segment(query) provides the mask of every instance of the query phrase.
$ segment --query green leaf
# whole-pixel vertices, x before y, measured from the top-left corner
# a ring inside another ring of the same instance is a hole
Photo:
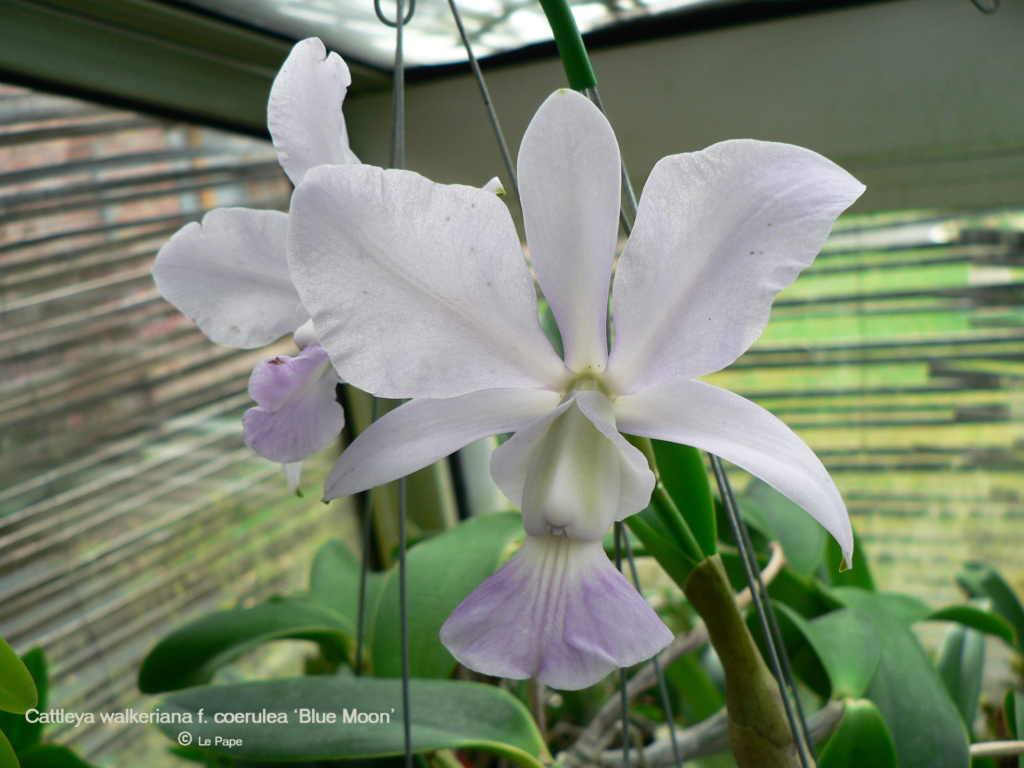
[[[676,716],[682,716],[687,723],[696,723],[712,715],[721,709],[725,704],[724,694],[708,673],[696,653],[688,653],[673,661],[665,670],[665,676],[671,690],[677,694],[676,699],[672,707]]]
[[[925,619],[931,612],[930,608],[922,601],[909,595],[898,593],[884,593],[870,592],[861,588],[844,586],[832,589],[831,594],[843,604],[868,611],[872,610],[877,606],[883,607],[908,626]]]
[[[854,549],[852,567],[846,570],[841,570],[843,558],[840,546],[831,536],[826,536],[825,558],[828,579],[833,586],[844,586],[857,587],[870,591],[876,591],[876,585],[866,555],[866,550],[860,537],[854,532]]]
[[[1015,630],[1017,642],[1016,646],[1019,651],[1024,652],[1024,607],[1011,587],[997,570],[983,563],[971,562],[964,565],[962,570],[956,576],[956,582],[972,597],[989,597],[992,601],[992,610],[1006,619]]]
[[[626,519],[626,525],[640,540],[648,554],[652,556],[679,587],[683,588],[695,564],[666,534],[660,521],[649,507],[641,512],[633,515]]]
[[[348,546],[340,540],[332,539],[324,544],[314,558],[310,572],[310,597],[322,605],[338,612],[354,626],[358,626],[359,586],[362,564]],[[388,576],[385,572],[369,571],[367,575],[367,614],[376,607]]]
[[[1020,739],[1024,733],[1024,695],[1010,688],[1007,692],[1004,698],[1004,715],[1009,733],[1015,739]]]
[[[844,702],[844,714],[839,726],[830,738],[820,756],[818,768],[898,768],[897,755],[893,739],[879,710],[871,701],[862,699],[850,699]]]
[[[174,631],[159,641],[144,660],[139,675],[139,689],[145,693],[155,693],[198,685],[210,681],[217,670],[257,646],[272,641],[286,639],[312,640],[320,643],[326,656],[350,654],[354,643],[355,629],[349,620],[332,610],[312,601],[289,597],[249,608],[226,610],[206,615]]]
[[[162,713],[189,713],[192,724],[159,724],[162,733],[175,740],[182,731],[189,731],[198,747],[210,753],[263,760],[317,760],[380,757],[403,754],[404,748],[401,681],[396,679],[319,676],[212,686],[173,693],[159,705]],[[411,739],[414,753],[422,753],[445,749],[479,749],[503,756],[525,768],[541,768],[540,758],[551,760],[531,718],[523,704],[500,688],[462,681],[412,679],[410,683]],[[218,713],[263,713],[284,713],[287,723],[214,723]],[[300,723],[300,708],[336,717],[335,723]],[[345,714],[360,713],[382,722],[345,722]],[[214,739],[240,739],[242,743],[228,747]],[[198,710],[204,709],[203,722],[198,722]]]
[[[659,476],[666,490],[685,520],[705,555],[709,556],[717,552],[717,531],[714,505],[706,467],[699,450],[692,447],[656,440],[651,440],[657,464]]]
[[[864,696],[876,704],[892,735],[901,768],[964,768],[970,763],[968,737],[959,713],[930,659],[911,628],[912,623],[928,614],[927,606],[906,596],[873,593],[862,589],[844,587],[833,591],[864,620],[873,625],[882,641],[881,659]]]
[[[806,633],[806,621],[800,616],[785,605],[773,600],[772,605],[782,640],[794,672],[813,692],[822,698],[828,699],[831,690],[830,677],[819,656],[809,643]],[[764,659],[768,660],[769,654],[757,610],[752,608],[746,612],[745,621]]]
[[[477,516],[418,544],[407,552],[407,589],[409,635],[413,640],[410,649],[410,672],[413,677],[449,677],[456,666],[455,660],[439,640],[440,628],[457,605],[497,569],[524,536],[520,513],[512,512]],[[383,585],[378,609],[372,617],[370,643],[374,676],[397,677],[401,675],[400,618],[398,564],[388,571],[388,581]]]
[[[977,714],[981,696],[985,656],[985,638],[981,632],[958,625],[954,625],[948,628],[938,654],[936,664],[940,677],[953,701],[956,705],[969,732],[972,731],[973,722]]]
[[[922,620],[929,621],[952,621],[987,634],[993,635],[1004,640],[1012,646],[1016,643],[1016,637],[1013,627],[1002,617],[979,606],[967,604],[955,604],[931,612]]]
[[[830,697],[838,699],[862,696],[874,675],[881,659],[882,645],[876,628],[855,611],[845,608],[822,615],[809,621],[783,606],[779,606],[796,628],[801,631],[810,648],[816,655],[827,674],[830,685]]]
[[[15,751],[19,753],[41,741],[44,725],[39,722],[29,722],[23,714],[0,712],[0,730],[5,733]],[[34,705],[41,711],[47,710],[49,689],[48,670],[45,654],[41,648],[34,648],[27,652],[21,659],[31,675],[35,688],[38,692],[38,702]]]
[[[5,768],[19,768],[19,762],[16,754],[10,742],[7,738],[2,730],[0,730],[0,767]]]
[[[85,761],[65,746],[52,744],[43,744],[35,746],[24,752],[19,753],[21,768],[93,768],[92,764]]]
[[[38,703],[38,693],[31,674],[23,661],[8,643],[0,637],[0,710],[19,714],[23,714]]]
[[[738,501],[742,512],[756,518],[763,533],[770,539],[776,540],[782,545],[789,567],[799,575],[807,577],[814,573],[823,561],[826,533],[823,527],[800,507],[761,480],[754,478]]]

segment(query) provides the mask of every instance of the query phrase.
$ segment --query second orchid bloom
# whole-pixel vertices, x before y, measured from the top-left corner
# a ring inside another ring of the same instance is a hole
[[[774,416],[742,397],[696,380],[728,366],[762,334],[774,299],[817,254],[837,218],[865,189],[852,176],[818,154],[790,145],[745,140],[724,142],[697,153],[670,156],[657,163],[645,186],[632,234],[619,261],[612,292],[614,340],[608,348],[608,296],[617,241],[620,182],[619,149],[607,120],[587,99],[572,91],[558,91],[543,104],[523,137],[518,168],[527,241],[537,280],[557,319],[566,354],[559,358],[540,328],[535,287],[507,207],[491,193],[468,187],[436,184],[414,173],[356,165],[317,166],[306,172],[292,199],[287,246],[291,279],[340,378],[379,397],[412,399],[371,426],[345,451],[327,479],[326,499],[352,494],[411,473],[480,438],[497,433],[516,433],[494,453],[490,469],[497,484],[522,510],[528,540],[516,557],[462,603],[443,628],[441,637],[458,660],[482,672],[521,679],[533,675],[556,687],[577,688],[594,683],[613,669],[643,660],[671,641],[671,633],[604,556],[601,540],[612,524],[647,507],[655,480],[645,458],[621,433],[667,440],[708,450],[758,476],[804,508],[836,538],[849,561],[854,543],[845,506],[825,468],[803,441]]]

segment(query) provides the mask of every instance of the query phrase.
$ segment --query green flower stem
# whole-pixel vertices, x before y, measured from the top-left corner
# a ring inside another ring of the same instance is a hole
[[[713,647],[721,660],[725,675],[725,691],[730,739],[734,756],[739,768],[797,768],[801,765],[797,749],[784,712],[780,690],[759,652],[736,603],[736,596],[728,579],[720,556],[716,554],[706,559],[693,570],[684,587],[686,597],[705,621]]]
[[[580,33],[569,7],[567,0],[539,0],[551,28],[571,89],[581,91],[596,87],[597,83]]]

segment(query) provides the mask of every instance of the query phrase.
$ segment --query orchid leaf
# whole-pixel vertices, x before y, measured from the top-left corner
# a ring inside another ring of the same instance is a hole
[[[706,468],[700,451],[692,447],[658,440],[652,440],[659,476],[666,490],[685,520],[705,555],[709,556],[717,552],[717,528],[712,494]]]
[[[0,730],[6,735],[15,751],[20,753],[41,741],[44,725],[40,722],[31,722],[21,713],[0,712]],[[41,648],[34,648],[23,655],[19,661],[28,671],[34,684],[34,691],[38,691],[38,699],[32,704],[41,711],[47,709],[49,696],[49,678],[48,667],[44,652]]]
[[[936,666],[940,676],[949,694],[956,705],[968,730],[972,731],[972,725],[978,711],[982,689],[985,655],[985,637],[981,632],[959,625],[953,625],[948,628],[936,659]]]
[[[20,657],[6,641],[0,638],[0,710],[22,714],[37,704],[38,700],[38,694],[32,675]]]
[[[7,738],[2,730],[0,730],[0,766],[7,768],[19,768],[20,764],[16,754],[10,742]]]
[[[695,723],[703,720],[719,711],[725,704],[724,693],[714,681],[701,661],[698,654],[688,653],[673,661],[665,670],[666,679],[672,691],[678,692],[678,700],[673,702],[673,712],[684,718],[686,722]]]
[[[970,763],[968,737],[958,709],[949,695],[935,667],[910,626],[928,614],[927,606],[907,596],[874,593],[851,587],[834,589],[835,594],[864,621],[871,624],[883,640],[878,667],[863,695],[874,702],[889,728],[898,755],[900,768],[963,768]]]
[[[314,558],[310,572],[310,597],[318,603],[339,613],[354,626],[358,625],[359,588],[361,572],[360,561],[348,546],[339,539],[331,539],[323,545]],[[376,606],[388,574],[378,571],[368,571],[366,606]]]
[[[666,534],[662,525],[649,506],[648,508],[626,519],[626,524],[631,532],[639,538],[648,554],[652,556],[682,590],[695,564]]]
[[[893,738],[879,710],[871,701],[863,699],[849,699],[844,704],[844,713],[838,728],[826,743],[819,760],[819,768],[861,768],[866,765],[875,768],[896,768],[899,764]]]
[[[790,659],[793,669],[802,681],[821,698],[828,699],[831,689],[830,676],[816,650],[808,641],[806,623],[795,611],[782,604],[772,600],[773,609],[783,644]],[[764,659],[770,658],[759,617],[755,608],[746,612],[745,621]]]
[[[1024,734],[1024,694],[1009,688],[1004,698],[1004,707],[1003,711],[1005,723],[1009,734],[1013,739],[1021,739]]]
[[[139,689],[145,693],[156,693],[205,683],[211,680],[216,671],[249,650],[267,642],[285,639],[313,640],[319,643],[325,654],[331,656],[350,655],[354,646],[355,628],[349,620],[338,613],[315,602],[296,598],[288,598],[257,605],[251,608],[220,611],[203,616],[178,629],[161,639],[144,660],[139,674]]]
[[[407,556],[407,596],[409,636],[415,639],[410,648],[410,672],[413,677],[449,677],[457,663],[440,641],[439,630],[456,606],[493,573],[508,558],[524,535],[519,513],[509,512],[474,517],[409,549]],[[378,607],[368,615],[368,624],[372,629],[369,637],[374,675],[381,677],[397,677],[402,675],[398,565],[388,571],[386,583],[381,586]]]
[[[999,572],[990,566],[982,563],[971,562],[965,564],[956,577],[957,584],[968,593],[969,597],[986,597],[991,599],[993,612],[1002,616],[1015,630],[1017,641],[1016,646],[1019,651],[1024,651],[1024,608],[1014,591]]]
[[[801,508],[767,484],[754,478],[738,501],[744,515],[754,515],[759,522],[759,527],[767,537],[780,543],[786,556],[788,565],[795,573],[806,577],[815,572],[824,559],[825,529]]]
[[[845,608],[830,612],[808,621],[784,605],[776,604],[776,612],[787,619],[802,635],[807,644],[807,650],[797,649],[793,661],[803,679],[820,695],[837,699],[861,697],[873,678],[881,657],[881,641],[875,627],[852,609]],[[813,652],[827,676],[828,690],[822,691],[811,673],[815,670],[804,656]]]
[[[843,586],[831,590],[831,594],[842,604],[867,611],[873,610],[878,605],[883,607],[908,626],[925,619],[931,612],[930,608],[920,600],[909,595],[900,593],[874,593],[860,588]]]
[[[964,604],[954,604],[931,612],[923,619],[927,621],[952,621],[980,632],[998,637],[1011,645],[1016,645],[1016,636],[1013,627],[1001,616],[976,605]]]
[[[231,757],[276,761],[305,761],[381,757],[404,754],[401,681],[396,679],[317,676],[252,682],[197,688],[172,694],[159,704],[161,711],[193,721],[189,724],[160,724],[161,732],[175,741],[181,731],[188,731],[202,751]],[[416,754],[446,749],[479,749],[504,757],[524,768],[541,768],[540,759],[551,760],[528,711],[516,698],[496,687],[461,681],[411,679],[410,684],[410,724],[412,748]],[[214,723],[218,713],[253,713],[257,718],[264,712],[282,714],[288,722]],[[315,712],[320,722],[300,722],[300,710]],[[239,741],[230,747],[223,743],[231,738]],[[203,722],[199,722],[199,710],[204,710]],[[335,722],[322,722],[332,716]]]

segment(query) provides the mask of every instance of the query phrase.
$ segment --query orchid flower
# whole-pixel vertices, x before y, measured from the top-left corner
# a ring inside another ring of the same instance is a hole
[[[192,223],[179,230],[159,252],[154,267],[154,278],[161,293],[215,342],[225,346],[248,349],[267,345],[287,333],[293,333],[300,355],[266,358],[254,368],[248,391],[258,405],[245,413],[242,426],[246,443],[264,457],[283,464],[289,487],[297,489],[302,461],[331,444],[344,426],[344,413],[336,400],[335,387],[340,381],[320,343],[289,275],[286,254],[287,214],[276,211],[224,208],[210,211],[200,223]],[[312,38],[297,43],[274,81],[268,106],[268,125],[280,164],[292,182],[297,185],[310,168],[323,164],[358,164],[358,160],[350,148],[341,107],[351,79],[347,64],[335,53],[328,55],[322,41]]]
[[[854,540],[845,506],[825,468],[806,444],[783,423],[751,401],[696,379],[728,366],[764,332],[774,298],[814,259],[838,216],[865,188],[839,167],[808,149],[743,139],[660,160],[646,183],[631,236],[620,258],[613,289],[614,340],[609,352],[606,334],[609,286],[617,244],[621,162],[615,136],[603,115],[580,94],[559,90],[542,105],[522,139],[518,167],[527,243],[538,283],[553,311],[564,343],[564,359],[555,353],[539,324],[536,292],[511,216],[500,200],[474,188],[434,183],[414,173],[361,166],[325,167],[310,171],[294,193],[287,251],[292,278],[336,369],[345,380],[380,397],[412,399],[367,428],[343,453],[326,482],[326,499],[352,494],[409,474],[485,435],[516,433],[492,454],[491,476],[522,513],[528,539],[517,555],[459,605],[442,629],[442,639],[458,661],[480,672],[514,678],[533,676],[558,688],[579,688],[594,683],[613,668],[642,661],[669,643],[672,633],[604,556],[602,538],[612,524],[647,507],[656,480],[644,457],[621,433],[682,443],[713,452],[764,480],[800,505],[836,538],[849,561]]]

